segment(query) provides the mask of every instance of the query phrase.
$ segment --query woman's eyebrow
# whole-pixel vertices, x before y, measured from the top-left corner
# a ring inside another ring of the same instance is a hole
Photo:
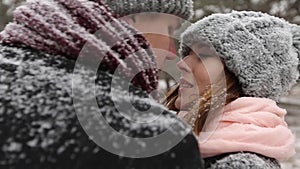
[[[203,56],[201,57],[206,57],[215,56],[213,54],[209,53],[200,53],[202,52],[196,54],[199,55],[200,57]]]
[[[212,56],[215,55],[215,52],[210,46],[206,45],[207,46],[203,46],[197,50],[195,50],[195,53],[198,55]]]
[[[215,53],[213,50],[209,49],[203,49],[205,50],[201,50],[197,52],[200,53],[210,55],[214,55]]]
[[[206,47],[209,48],[213,46],[208,42],[207,41],[209,40],[204,39],[202,40],[198,42],[197,42],[196,46],[200,48]]]

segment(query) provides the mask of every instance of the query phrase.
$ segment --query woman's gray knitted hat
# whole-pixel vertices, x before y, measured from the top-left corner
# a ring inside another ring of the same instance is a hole
[[[137,13],[148,12],[157,12],[171,14],[175,15],[184,19],[189,19],[192,17],[193,13],[193,0],[104,0],[104,1],[115,13],[121,15],[119,16],[124,16]]]
[[[299,78],[300,37],[300,27],[294,24],[291,24],[284,20],[261,12],[241,11],[234,11],[227,14],[214,14],[202,19],[191,26],[181,35],[180,53],[183,57],[189,52],[192,45],[205,39],[213,46],[229,70],[234,73],[239,80],[243,91],[243,94],[247,96],[268,98],[276,100],[282,95],[289,91]]]

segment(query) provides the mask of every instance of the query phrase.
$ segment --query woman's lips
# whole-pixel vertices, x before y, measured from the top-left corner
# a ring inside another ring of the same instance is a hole
[[[182,78],[181,78],[179,82],[180,89],[181,88],[192,88],[195,86],[193,84],[186,80]]]

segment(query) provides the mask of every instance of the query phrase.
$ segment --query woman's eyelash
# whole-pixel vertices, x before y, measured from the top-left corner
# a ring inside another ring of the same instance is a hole
[[[187,70],[182,68],[181,71],[186,72],[184,73],[188,73],[188,71]]]
[[[212,57],[211,56],[213,55],[209,54],[199,53],[197,55],[202,58]]]

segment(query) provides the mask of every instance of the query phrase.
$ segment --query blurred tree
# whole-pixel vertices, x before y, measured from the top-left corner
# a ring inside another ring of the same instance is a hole
[[[20,3],[24,1],[25,0],[0,0],[0,30],[2,30],[6,24],[12,20],[12,13],[14,12],[12,12]]]
[[[300,25],[300,0],[194,0],[195,10],[195,14],[194,21],[195,21],[205,16],[209,15],[213,13],[220,13],[229,12],[234,9],[235,10],[250,10],[266,12],[276,16],[284,18],[289,21]],[[12,18],[12,12],[14,8],[26,0],[0,0],[0,31]]]
[[[229,12],[232,10],[247,10],[260,11],[284,18],[289,21],[298,24],[300,24],[300,1],[298,0],[220,0],[195,0],[195,15],[194,20],[197,20],[205,16],[209,15],[213,13],[224,13]]]

